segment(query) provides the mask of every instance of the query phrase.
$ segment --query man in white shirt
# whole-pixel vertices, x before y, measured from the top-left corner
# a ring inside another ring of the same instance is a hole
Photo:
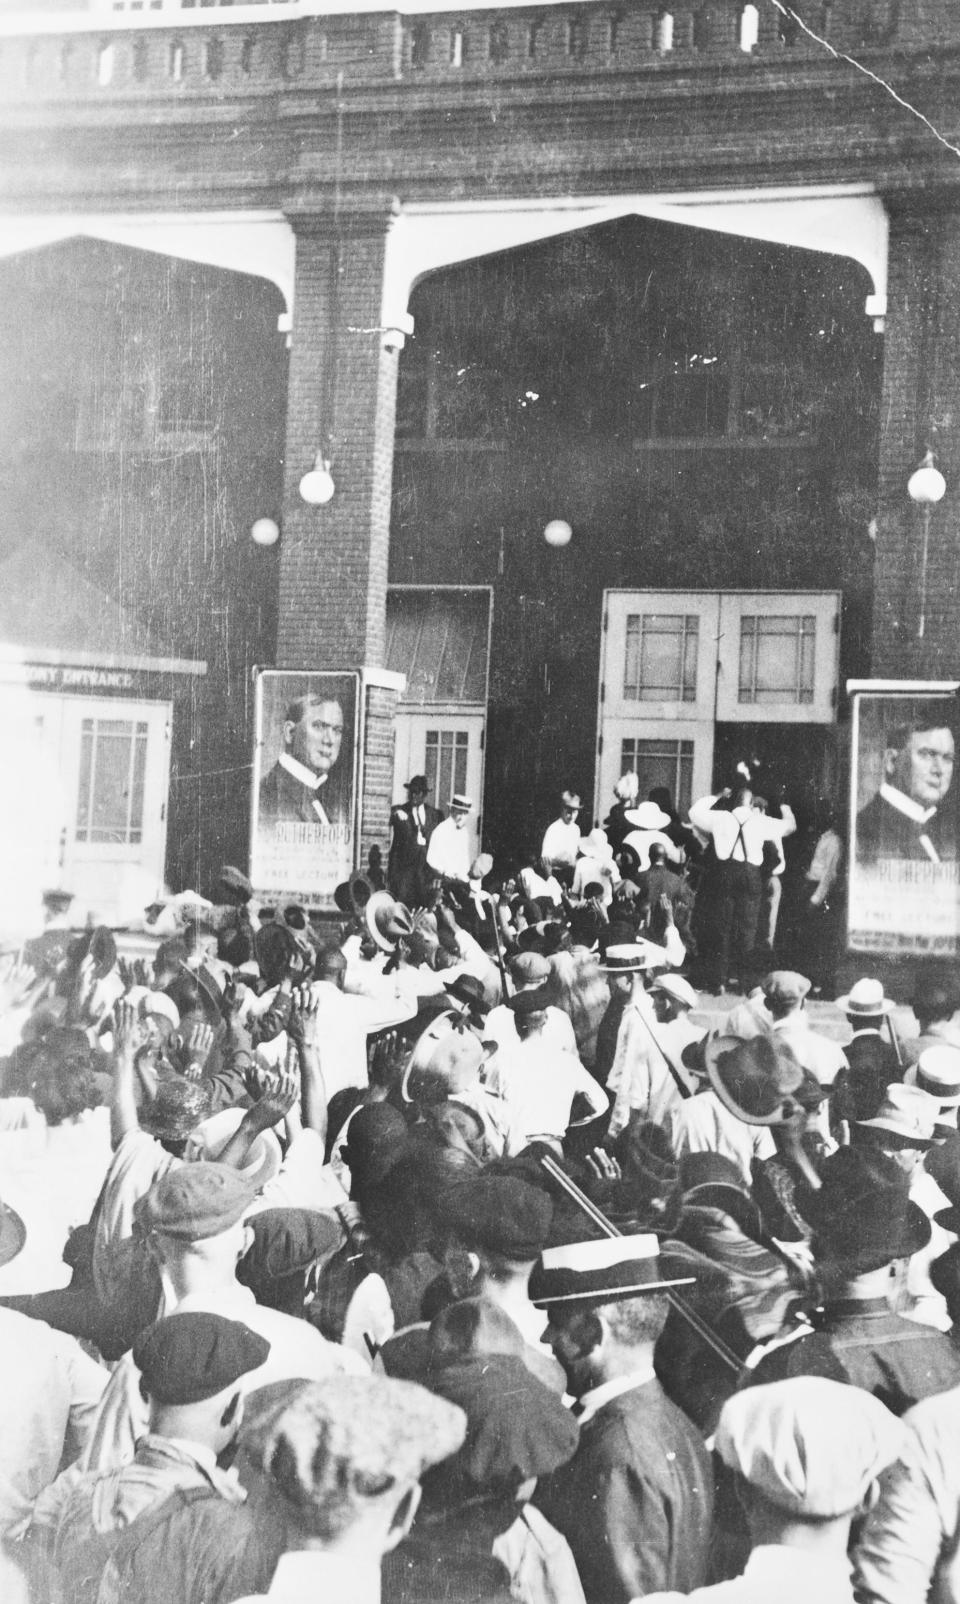
[[[755,808],[752,790],[743,785],[734,792],[727,788],[717,795],[704,797],[690,806],[690,822],[703,836],[712,839],[718,864],[719,883],[712,932],[712,956],[717,988],[725,991],[731,976],[731,965],[735,966],[738,980],[743,983],[750,969],[756,944],[762,886],[763,847],[767,841],[778,843],[797,829],[794,815],[787,802],[781,802],[781,820],[771,820]],[[717,809],[716,804],[726,797],[732,800],[731,810]]]
[[[520,992],[510,1000],[520,1040],[499,1072],[499,1085],[509,1117],[510,1132],[506,1152],[510,1157],[535,1140],[547,1141],[559,1149],[569,1125],[586,1123],[606,1112],[609,1099],[575,1054],[559,1051],[543,1039],[548,999],[544,987]],[[573,1103],[579,1095],[587,1105],[585,1117],[573,1119]]]
[[[904,1427],[877,1398],[862,1389],[811,1375],[744,1390],[725,1403],[716,1435],[716,1451],[735,1478],[735,1495],[744,1512],[753,1548],[742,1576],[685,1595],[696,1604],[805,1604],[853,1604],[854,1595],[847,1552],[851,1523],[877,1497],[879,1474],[898,1461],[908,1438]],[[867,1590],[866,1596],[894,1601],[925,1598],[929,1568],[922,1588],[892,1592]],[[648,1593],[644,1604],[681,1604],[679,1592]]]
[[[470,879],[470,869],[474,857],[470,830],[466,827],[474,805],[469,797],[458,793],[451,798],[449,817],[436,825],[427,846],[426,860],[428,867],[443,879],[467,886]]]
[[[541,848],[541,856],[548,874],[552,874],[569,888],[572,882],[574,868],[580,851],[581,833],[577,821],[581,806],[580,796],[569,790],[564,790],[561,797],[561,814],[546,828]]]

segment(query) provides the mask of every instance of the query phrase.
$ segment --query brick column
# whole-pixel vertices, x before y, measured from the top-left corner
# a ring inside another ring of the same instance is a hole
[[[282,539],[280,562],[277,667],[361,671],[363,718],[362,786],[356,861],[363,868],[372,843],[386,849],[393,773],[393,714],[399,687],[384,670],[386,599],[398,353],[385,348],[380,326],[385,246],[392,215],[384,208],[371,215],[354,213],[290,218],[297,234],[296,287],[288,397]],[[309,506],[299,497],[299,483],[321,449],[328,455],[336,490],[326,507]]]
[[[277,655],[279,667],[351,669],[382,665],[385,642],[385,612],[398,352],[385,350],[380,326],[385,243],[392,215],[384,211],[374,215],[292,217],[297,236],[296,292],[288,397]],[[328,450],[337,492],[325,507],[307,506],[297,488],[321,447]]]
[[[891,206],[889,297],[886,325],[881,423],[878,526],[874,597],[872,672],[875,677],[955,678],[960,674],[960,643],[956,628],[960,572],[960,211],[928,207],[922,216]],[[931,511],[924,637],[918,638],[922,513],[908,500],[907,481],[929,445],[948,484],[944,500]]]

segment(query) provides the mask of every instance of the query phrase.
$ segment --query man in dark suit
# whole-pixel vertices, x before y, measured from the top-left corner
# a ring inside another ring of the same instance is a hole
[[[856,861],[867,865],[885,857],[935,863],[954,860],[956,853],[956,835],[953,809],[943,806],[952,781],[955,755],[954,736],[946,721],[943,703],[918,712],[913,720],[890,731],[883,756],[883,781],[877,793],[856,816]]]
[[[576,1397],[581,1433],[577,1451],[569,1463],[539,1483],[534,1502],[571,1545],[588,1604],[628,1604],[629,1600],[665,1589],[687,1594],[705,1582],[711,1532],[714,1476],[701,1434],[663,1391],[652,1369],[654,1346],[669,1313],[665,1288],[683,1283],[661,1279],[655,1235],[640,1235],[545,1250],[530,1289],[533,1302],[548,1313],[547,1339],[567,1375],[568,1390]]]
[[[261,782],[259,793],[259,824],[268,827],[279,822],[299,822],[327,826],[350,825],[350,774],[343,772],[332,774],[340,756],[344,726],[343,708],[339,701],[312,692],[297,699],[287,707],[283,724],[283,750],[274,766]]]
[[[390,817],[391,837],[387,868],[387,882],[391,895],[408,906],[415,907],[423,902],[425,893],[424,875],[427,846],[434,830],[443,818],[442,812],[427,801],[428,783],[425,774],[412,777],[405,785],[408,795],[407,803],[393,806]]]

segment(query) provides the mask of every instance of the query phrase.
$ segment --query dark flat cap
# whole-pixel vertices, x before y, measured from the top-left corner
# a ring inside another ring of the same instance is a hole
[[[146,1235],[153,1232],[188,1241],[206,1239],[226,1231],[245,1216],[256,1194],[256,1189],[233,1168],[213,1162],[198,1162],[184,1165],[163,1176],[134,1206],[134,1217],[137,1229]]]
[[[151,1399],[166,1405],[185,1405],[216,1396],[247,1373],[260,1367],[270,1354],[270,1343],[243,1324],[208,1312],[185,1312],[173,1314],[153,1324],[140,1334],[133,1346],[132,1357],[142,1375],[144,1388]]]
[[[302,1208],[278,1208],[260,1211],[250,1219],[255,1241],[237,1266],[237,1279],[252,1290],[259,1301],[269,1303],[272,1283],[303,1272],[314,1263],[331,1255],[343,1240],[343,1229],[334,1212]]]
[[[431,1503],[437,1496],[443,1504],[458,1497],[457,1482],[467,1482],[460,1495],[478,1488],[512,1487],[530,1478],[553,1472],[572,1458],[580,1436],[577,1422],[558,1397],[529,1371],[521,1357],[491,1352],[473,1360],[446,1365],[431,1375],[431,1391],[464,1410],[467,1417],[467,1436],[459,1453],[425,1484],[425,1494]]]
[[[542,1190],[509,1176],[482,1174],[468,1177],[450,1186],[439,1201],[438,1210],[443,1223],[469,1248],[481,1248],[520,1262],[533,1261],[540,1254],[548,1237],[553,1213],[552,1201]]]

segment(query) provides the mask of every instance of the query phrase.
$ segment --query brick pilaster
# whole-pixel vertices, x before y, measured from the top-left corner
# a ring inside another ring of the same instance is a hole
[[[374,215],[293,217],[297,238],[296,294],[288,398],[277,658],[278,666],[354,670],[382,664],[385,644],[385,613],[398,353],[386,350],[379,330],[386,235],[392,216],[384,209]],[[297,487],[321,448],[327,449],[337,492],[325,507],[306,506]]]
[[[927,208],[922,217],[892,208],[888,313],[886,324],[880,446],[879,508],[874,603],[872,673],[880,677],[954,678],[960,674],[960,645],[956,630],[956,610],[960,584],[960,270],[960,210]],[[918,637],[922,512],[908,500],[907,481],[929,445],[948,484],[944,500],[931,510],[924,637]]]

